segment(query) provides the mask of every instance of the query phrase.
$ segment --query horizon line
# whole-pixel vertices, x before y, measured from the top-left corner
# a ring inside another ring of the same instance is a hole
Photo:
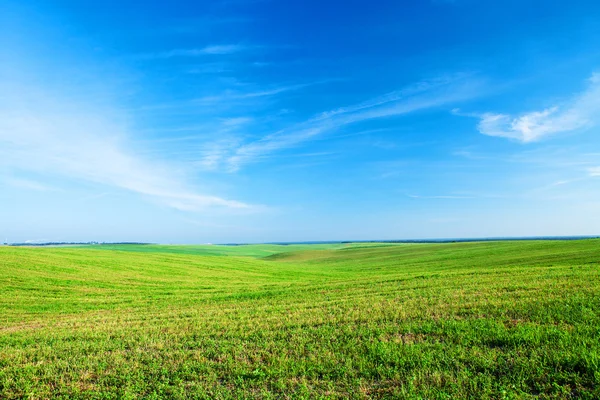
[[[0,246],[26,247],[53,246],[60,246],[95,245],[99,246],[106,245],[147,245],[170,246],[199,246],[203,245],[228,246],[261,245],[287,245],[304,244],[308,245],[313,244],[341,244],[364,243],[440,243],[467,242],[515,241],[541,240],[539,241],[564,240],[573,240],[600,239],[600,235],[565,235],[563,236],[544,235],[540,236],[508,236],[474,237],[408,239],[366,240],[333,240],[311,241],[282,241],[260,242],[199,243],[190,243],[186,244],[178,243],[165,243],[143,242],[127,241],[105,242],[96,241],[76,242],[63,242],[59,241],[37,242],[8,242],[0,243]]]

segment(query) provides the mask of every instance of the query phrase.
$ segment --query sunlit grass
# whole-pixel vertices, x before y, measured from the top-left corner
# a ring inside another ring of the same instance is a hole
[[[282,398],[358,398],[381,397],[418,398],[600,398],[600,241],[596,240],[387,245],[122,246],[81,248],[0,248],[0,398]]]

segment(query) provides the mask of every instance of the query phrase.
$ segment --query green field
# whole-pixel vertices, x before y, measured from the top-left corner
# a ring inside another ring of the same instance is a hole
[[[379,244],[207,246],[158,246],[142,245],[47,248],[0,247],[0,398],[420,398],[425,399],[600,398],[600,240],[526,241],[435,244]]]

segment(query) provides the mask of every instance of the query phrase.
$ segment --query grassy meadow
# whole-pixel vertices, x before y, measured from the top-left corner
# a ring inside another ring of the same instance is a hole
[[[540,399],[600,399],[600,240],[524,241],[422,244],[250,245],[246,246],[170,246],[136,245],[45,248],[0,247],[0,398],[150,399],[275,398]]]

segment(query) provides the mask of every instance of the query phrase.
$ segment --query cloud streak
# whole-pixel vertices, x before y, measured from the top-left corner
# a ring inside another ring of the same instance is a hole
[[[222,44],[218,45],[210,45],[200,48],[195,48],[173,49],[168,51],[138,55],[138,58],[145,59],[166,59],[176,57],[199,57],[204,56],[227,55],[235,54],[249,50],[251,46],[236,44]]]
[[[17,178],[4,178],[4,183],[17,188],[42,192],[53,191],[57,189],[55,189],[39,182],[27,179]]]
[[[589,80],[588,89],[574,96],[563,104],[554,106],[543,110],[526,113],[516,117],[504,114],[490,113],[479,115],[480,121],[477,128],[484,135],[507,138],[525,143],[535,142],[552,135],[590,127],[597,124],[600,112],[600,74],[594,74]]]
[[[410,198],[417,199],[471,199],[475,197],[467,196],[445,195],[421,196],[423,195],[406,195]]]
[[[193,100],[192,103],[210,104],[214,103],[229,102],[233,100],[239,100],[259,98],[277,95],[285,92],[297,90],[310,86],[318,84],[323,82],[317,82],[311,83],[293,85],[274,87],[269,89],[245,92],[227,91],[222,94],[218,95],[201,97]]]
[[[328,80],[291,85],[273,86],[269,88],[243,91],[233,90],[226,90],[218,94],[198,97],[183,101],[177,102],[149,105],[139,107],[131,111],[152,111],[170,109],[193,109],[196,113],[199,106],[206,107],[222,107],[231,108],[232,104],[246,103],[251,105],[256,104],[264,98],[266,98],[284,93],[299,90],[311,86],[329,82]]]
[[[319,138],[328,133],[346,126],[367,120],[399,116],[411,113],[434,108],[475,97],[481,90],[481,82],[464,75],[458,75],[420,82],[400,90],[357,104],[320,113],[306,121],[294,124],[255,141],[243,144],[230,150],[230,154],[222,156],[220,161],[228,171],[236,171],[244,165],[261,159],[274,152],[300,145],[305,142]]]
[[[187,211],[198,211],[211,207],[222,207],[238,209],[249,209],[248,204],[198,192],[189,184],[184,171],[172,164],[153,162],[140,157],[128,141],[130,136],[126,124],[115,122],[123,119],[109,110],[100,108],[84,109],[79,105],[17,87],[0,86],[10,96],[4,96],[0,104],[0,165],[11,171],[25,171],[45,175],[52,175],[81,181],[97,183],[122,189],[142,195],[169,207]]]

